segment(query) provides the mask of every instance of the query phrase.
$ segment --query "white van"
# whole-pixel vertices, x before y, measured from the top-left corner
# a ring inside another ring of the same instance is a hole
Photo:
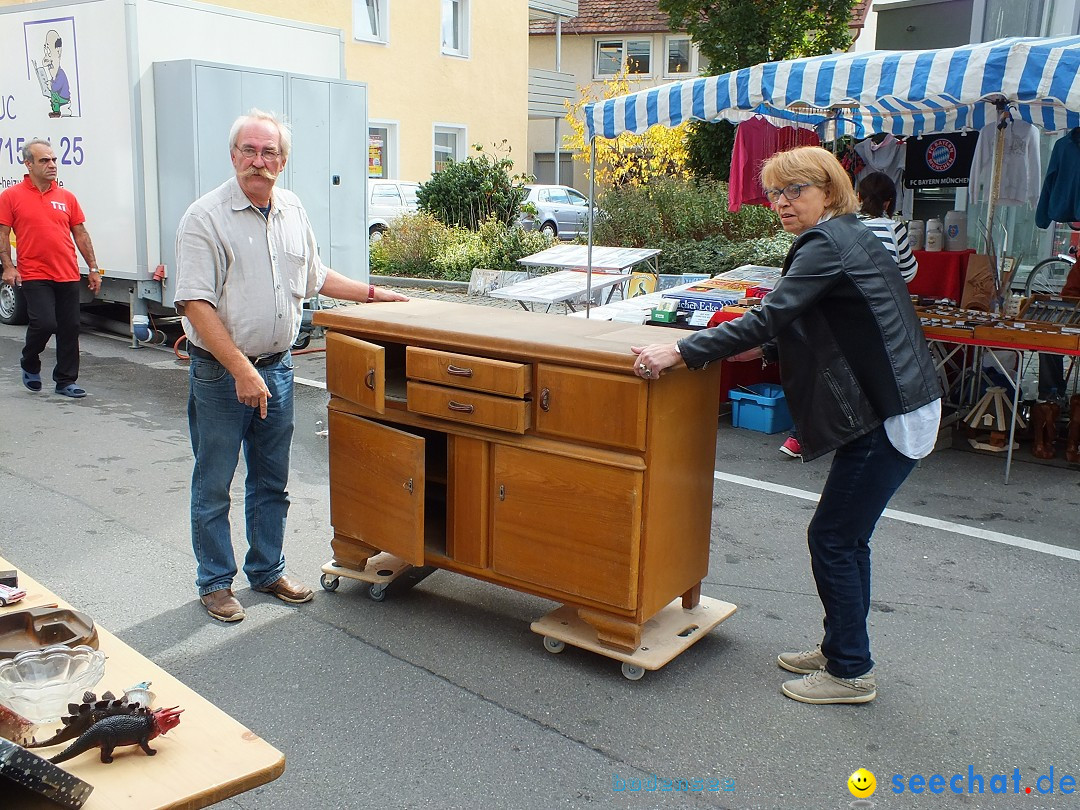
[[[385,179],[368,179],[368,220],[369,238],[373,240],[381,238],[382,234],[390,228],[395,219],[406,213],[414,213],[418,210],[417,195],[420,183]]]

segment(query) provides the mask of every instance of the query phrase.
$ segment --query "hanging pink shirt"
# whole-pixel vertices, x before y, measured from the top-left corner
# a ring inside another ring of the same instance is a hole
[[[799,146],[820,146],[820,140],[813,130],[787,126],[778,128],[760,115],[738,124],[732,155],[728,186],[729,200],[729,211],[737,211],[744,204],[769,205],[760,182],[760,170],[763,162],[778,152]]]

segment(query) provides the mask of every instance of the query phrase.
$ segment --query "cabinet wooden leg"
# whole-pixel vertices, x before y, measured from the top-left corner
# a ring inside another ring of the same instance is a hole
[[[598,642],[606,646],[629,653],[635,652],[640,645],[642,630],[641,625],[604,613],[586,608],[578,608],[577,612],[580,618],[596,630]]]
[[[333,554],[334,563],[339,566],[356,570],[363,571],[369,558],[381,552],[351,537],[335,533],[331,543]]]
[[[701,593],[701,585],[699,581],[696,585],[682,595],[682,605],[683,609],[688,610],[692,609],[700,603]]]

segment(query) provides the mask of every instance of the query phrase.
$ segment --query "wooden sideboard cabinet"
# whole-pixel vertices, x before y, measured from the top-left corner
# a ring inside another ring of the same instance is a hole
[[[678,339],[676,330],[425,300],[326,309],[315,315],[316,324],[326,327],[329,449],[333,566],[362,572],[372,557],[384,551],[412,566],[434,566],[561,602],[595,630],[599,644],[626,654],[638,649],[644,624],[677,598],[686,610],[696,607],[708,568],[719,379],[718,363],[700,371],[676,370],[648,383],[634,375],[632,346]]]

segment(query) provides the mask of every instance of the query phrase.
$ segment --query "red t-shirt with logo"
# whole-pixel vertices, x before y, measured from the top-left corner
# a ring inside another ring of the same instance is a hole
[[[16,264],[22,280],[80,281],[80,276],[71,229],[85,222],[85,216],[74,195],[53,182],[47,191],[41,193],[26,175],[21,184],[10,187],[0,194],[0,224],[10,226],[16,234]]]

